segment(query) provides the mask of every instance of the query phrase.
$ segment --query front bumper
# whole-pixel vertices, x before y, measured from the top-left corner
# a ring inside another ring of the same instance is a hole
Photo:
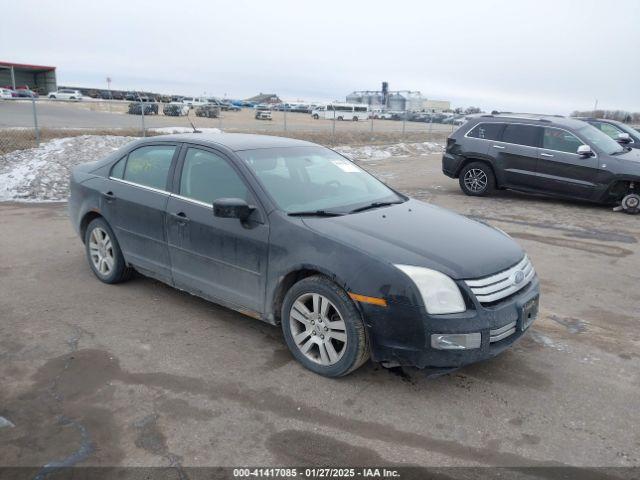
[[[532,324],[523,317],[524,306],[539,296],[539,283],[536,275],[526,287],[504,300],[490,306],[481,306],[476,303],[475,308],[459,314],[441,315],[430,315],[421,307],[389,302],[386,308],[365,304],[361,305],[371,341],[372,360],[416,367],[454,368],[488,359],[500,354],[523,336]],[[480,333],[479,347],[465,350],[444,350],[432,347],[432,334],[473,334]],[[505,335],[510,329],[514,321],[515,332]]]

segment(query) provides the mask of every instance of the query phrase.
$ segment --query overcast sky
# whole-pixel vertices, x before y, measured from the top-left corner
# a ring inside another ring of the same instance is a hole
[[[112,76],[114,89],[136,89],[178,94],[211,95],[244,98],[260,92],[276,93],[286,99],[324,100],[341,99],[353,90],[378,89],[385,79],[392,89],[420,90],[427,98],[451,100],[454,106],[476,105],[486,109],[569,114],[574,109],[591,109],[598,98],[600,108],[640,111],[640,101],[638,49],[640,45],[640,1],[499,0],[377,1],[294,0],[126,1],[44,1],[22,0],[12,2],[0,18],[0,60],[57,66],[58,83],[106,88],[106,76]]]

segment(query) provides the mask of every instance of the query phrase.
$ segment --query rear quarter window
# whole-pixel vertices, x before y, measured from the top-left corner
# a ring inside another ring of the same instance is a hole
[[[513,144],[534,147],[539,147],[541,132],[542,131],[541,127],[531,125],[507,124],[504,130],[502,137],[502,142]]]
[[[498,140],[502,131],[505,125],[501,123],[480,123],[473,128],[467,135],[467,137],[474,138],[489,140]]]

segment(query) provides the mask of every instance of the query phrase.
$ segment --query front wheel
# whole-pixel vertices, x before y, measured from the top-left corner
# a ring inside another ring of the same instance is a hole
[[[319,275],[305,278],[294,285],[286,294],[282,309],[282,327],[286,342],[293,355],[304,367],[314,372],[327,377],[338,377],[346,375],[364,364],[368,359],[370,354],[367,336],[361,315],[345,291],[326,277]]]
[[[104,283],[113,284],[122,282],[128,280],[131,276],[134,270],[127,266],[116,238],[112,230],[105,220],[101,218],[96,218],[89,224],[85,233],[85,245],[87,257],[91,268],[98,279]]]
[[[466,195],[473,196],[488,196],[495,188],[495,177],[491,168],[485,162],[472,162],[464,167],[460,173],[459,178],[459,183],[462,190]]]
[[[318,114],[314,114],[313,117],[313,119],[317,120],[319,119],[319,115]]]

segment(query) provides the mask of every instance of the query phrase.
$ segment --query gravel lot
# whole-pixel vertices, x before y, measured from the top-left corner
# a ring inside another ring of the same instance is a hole
[[[487,200],[464,197],[455,182],[440,173],[440,155],[428,153],[403,157],[371,158],[361,163],[393,186],[415,197],[497,225],[524,245],[540,276],[543,293],[540,318],[521,342],[500,357],[434,379],[415,369],[387,370],[371,363],[346,378],[331,381],[306,371],[291,358],[278,329],[142,277],[118,286],[105,286],[95,279],[86,263],[80,240],[74,235],[63,204],[0,204],[0,416],[10,423],[0,423],[0,464],[39,467],[51,462],[86,465],[172,466],[302,465],[541,466],[640,466],[640,332],[640,294],[638,290],[640,218],[612,212],[607,208],[504,192]],[[546,477],[543,470],[531,475]]]

